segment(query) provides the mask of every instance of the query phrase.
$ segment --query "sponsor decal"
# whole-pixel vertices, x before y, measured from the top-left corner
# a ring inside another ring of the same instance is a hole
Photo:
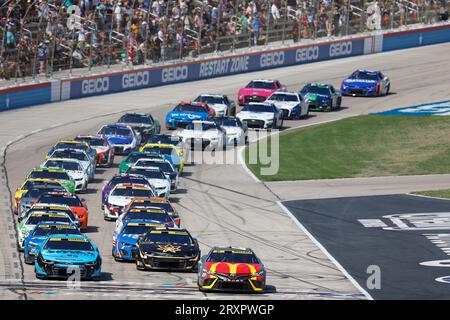
[[[166,244],[168,245],[159,245],[157,246],[157,250],[162,252],[165,253],[176,253],[180,251],[181,251],[180,246],[174,246],[170,244]]]
[[[335,57],[348,55],[352,53],[352,42],[350,41],[346,42],[342,42],[334,43],[330,45],[329,53],[330,57]]]
[[[122,77],[122,88],[125,89],[146,86],[149,84],[150,79],[150,75],[149,71],[142,71],[144,72],[140,72],[125,74]]]
[[[317,46],[313,46],[311,47],[301,48],[296,50],[295,56],[296,62],[301,62],[317,60],[319,57],[319,47]]]
[[[189,74],[188,67],[189,66],[183,65],[185,66],[181,66],[166,68],[162,70],[162,82],[165,83],[169,82],[185,80],[188,79]]]
[[[100,78],[96,78],[88,79],[82,81],[82,94],[84,95],[91,94],[108,92],[109,90],[109,77],[104,77]]]
[[[285,52],[283,51],[280,51],[276,52],[269,53],[263,54],[261,54],[260,59],[260,67],[263,68],[277,66],[283,65],[285,61]]]

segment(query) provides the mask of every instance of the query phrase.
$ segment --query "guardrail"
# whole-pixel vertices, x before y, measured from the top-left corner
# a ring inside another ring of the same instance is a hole
[[[0,89],[0,111],[56,101],[60,101],[153,87],[243,73],[334,59],[421,46],[446,42],[450,42],[450,24],[442,24],[425,28],[383,33],[376,33],[364,36],[312,43],[307,45],[292,46],[256,52],[230,55],[206,59],[168,64],[152,67],[145,67],[115,72],[106,72],[93,75],[61,78],[36,84]]]

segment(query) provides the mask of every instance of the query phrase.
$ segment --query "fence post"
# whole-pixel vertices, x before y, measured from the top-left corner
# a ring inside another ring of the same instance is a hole
[[[268,8],[267,17],[266,34],[265,45],[267,48],[269,41],[270,26],[271,18],[271,11],[272,1],[274,0],[269,0],[269,4]]]

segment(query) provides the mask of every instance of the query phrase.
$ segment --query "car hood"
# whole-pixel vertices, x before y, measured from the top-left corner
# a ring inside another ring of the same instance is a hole
[[[328,95],[318,94],[313,93],[309,93],[305,95],[305,99],[308,99],[310,101],[322,101],[326,100],[330,98]]]
[[[243,88],[239,90],[239,95],[245,95],[243,96],[251,95],[255,95],[267,97],[276,91],[278,90],[274,89],[265,89],[247,88]]]
[[[120,242],[132,245],[136,245],[136,244],[138,240],[140,235],[138,234],[120,234],[118,238],[118,242],[119,240]]]
[[[133,197],[114,196],[109,195],[108,198],[108,202],[110,205],[123,206],[128,205],[130,201],[131,201]]]
[[[375,86],[378,82],[379,81],[373,80],[355,79],[347,79],[343,81],[345,85],[353,86],[368,87]]]
[[[153,126],[150,124],[140,123],[129,122],[125,123],[122,123],[128,125],[134,128],[150,128]]]
[[[223,127],[225,130],[227,135],[228,134],[238,134],[242,132],[242,129],[239,127],[233,127],[229,126],[231,127]]]
[[[274,116],[274,114],[270,112],[255,112],[245,111],[241,111],[237,116],[238,118],[249,119],[272,119]]]
[[[105,152],[109,150],[110,148],[106,146],[94,146],[92,147],[97,153],[97,154]]]
[[[170,183],[166,180],[162,179],[148,179],[149,182],[156,188],[163,187],[167,187],[169,184]]]
[[[227,105],[225,104],[209,104],[209,106],[213,108],[217,111],[225,111],[227,109]]]
[[[110,143],[115,144],[119,143],[128,144],[132,143],[133,139],[132,137],[126,136],[125,136],[106,135],[103,136],[110,142]]]
[[[205,269],[216,273],[229,274],[252,274],[261,271],[261,264],[244,263],[240,263],[218,262],[205,262]]]
[[[219,131],[217,130],[209,130],[205,131],[197,130],[185,130],[180,133],[180,136],[187,138],[211,138],[215,137],[214,138],[219,136]]]
[[[82,171],[72,171],[66,170],[67,174],[75,180],[76,179],[80,179],[84,177],[84,172]]]
[[[203,112],[197,112],[199,113],[193,112],[189,112],[171,111],[168,116],[173,119],[182,119],[197,120],[197,119],[201,120],[205,120],[208,118],[208,114]]]
[[[59,263],[70,262],[85,263],[92,262],[96,260],[98,256],[97,252],[93,251],[73,250],[44,250],[40,252],[42,256],[45,260],[56,261]]]
[[[193,256],[198,254],[199,250],[195,245],[188,245],[172,243],[155,243],[141,242],[139,245],[140,250],[145,253],[150,254],[156,254],[166,256]]]

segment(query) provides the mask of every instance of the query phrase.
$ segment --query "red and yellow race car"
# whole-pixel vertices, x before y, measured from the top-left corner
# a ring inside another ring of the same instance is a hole
[[[223,247],[213,247],[206,256],[202,257],[198,269],[198,287],[200,291],[232,291],[260,293],[264,292],[266,277],[264,266],[261,261],[251,249],[247,248]]]

